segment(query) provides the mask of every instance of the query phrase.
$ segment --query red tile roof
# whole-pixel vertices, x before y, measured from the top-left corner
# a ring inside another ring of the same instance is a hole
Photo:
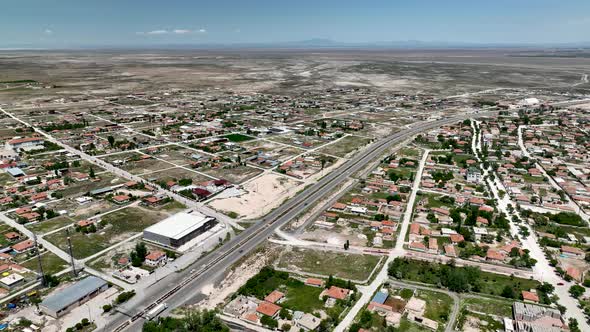
[[[349,290],[334,286],[332,286],[325,292],[328,297],[342,300],[346,298],[349,292]]]
[[[161,251],[150,251],[148,255],[144,258],[146,258],[146,260],[156,261],[166,255],[165,252]]]
[[[23,251],[28,249],[34,246],[34,242],[31,240],[27,240],[20,242],[12,246],[12,249],[16,251]]]
[[[275,303],[284,297],[285,294],[276,290],[274,290],[268,295],[264,298],[264,300],[271,303]]]
[[[324,284],[323,280],[315,278],[308,278],[305,282],[305,284],[315,286],[322,286]]]
[[[265,315],[273,317],[277,314],[277,312],[281,310],[281,307],[273,303],[262,301],[258,306],[256,310],[258,312]]]
[[[527,291],[522,291],[522,294],[523,300],[527,301],[531,301],[537,303],[539,302],[539,298],[537,294]]]

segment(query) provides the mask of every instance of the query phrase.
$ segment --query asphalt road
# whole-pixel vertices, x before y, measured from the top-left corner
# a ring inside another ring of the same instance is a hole
[[[470,113],[435,121],[424,122],[375,142],[368,148],[364,150],[335,170],[304,190],[259,221],[226,243],[214,252],[200,259],[183,271],[169,276],[163,279],[156,285],[137,295],[121,308],[126,314],[118,313],[112,316],[112,322],[102,330],[107,331],[140,330],[144,320],[142,315],[156,305],[163,302],[168,303],[168,308],[164,315],[168,313],[173,309],[186,303],[191,303],[191,299],[199,294],[201,288],[205,285],[213,283],[220,278],[227,269],[257,247],[271,236],[275,229],[290,221],[311,204],[319,200],[350,176],[384,153],[391,146],[410,137],[428,130],[469,118],[497,115],[498,111],[487,111],[474,114]]]

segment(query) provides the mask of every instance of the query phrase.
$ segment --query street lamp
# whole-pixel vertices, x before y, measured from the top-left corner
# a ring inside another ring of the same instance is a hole
[[[91,312],[90,308],[86,302],[85,306],[87,307],[88,311],[89,318],[90,322],[93,322],[91,314]]]

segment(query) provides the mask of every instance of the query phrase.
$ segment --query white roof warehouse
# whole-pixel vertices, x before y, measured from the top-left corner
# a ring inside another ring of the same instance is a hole
[[[89,276],[82,280],[65,288],[57,293],[51,295],[44,299],[40,305],[40,309],[46,314],[52,317],[57,318],[63,315],[72,309],[85,302],[99,293],[105,290],[109,287],[107,282],[95,276]]]
[[[168,247],[177,248],[209,230],[216,224],[216,219],[212,217],[181,212],[162,220],[161,222],[160,222],[145,229],[143,235],[145,240],[154,242]]]

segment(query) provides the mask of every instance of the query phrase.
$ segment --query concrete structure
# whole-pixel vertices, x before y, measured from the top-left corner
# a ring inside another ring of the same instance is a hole
[[[9,275],[0,279],[0,285],[10,290],[24,283],[25,278],[19,274],[13,273]]]
[[[90,276],[56,293],[51,295],[44,299],[40,306],[42,312],[52,317],[57,318],[65,314],[75,307],[82,304],[101,292],[108,288],[108,283],[100,278],[94,276]]]
[[[468,182],[477,183],[481,182],[482,178],[482,174],[480,170],[479,169],[474,167],[470,167],[467,172],[466,178]]]
[[[19,150],[42,149],[43,147],[44,139],[40,137],[29,137],[25,138],[20,138],[9,140],[6,144],[6,149],[12,149],[17,151]]]
[[[566,325],[560,312],[555,309],[527,303],[516,302],[513,304],[514,326],[514,330],[519,332],[540,331],[547,332],[560,331],[567,326]]]
[[[168,247],[177,248],[209,230],[216,224],[216,218],[180,212],[160,222],[145,229],[143,235],[145,240],[157,243]]]
[[[295,321],[295,326],[301,329],[303,329],[303,331],[313,331],[317,329],[320,324],[321,320],[321,319],[314,316],[308,313],[304,313],[301,318]]]

